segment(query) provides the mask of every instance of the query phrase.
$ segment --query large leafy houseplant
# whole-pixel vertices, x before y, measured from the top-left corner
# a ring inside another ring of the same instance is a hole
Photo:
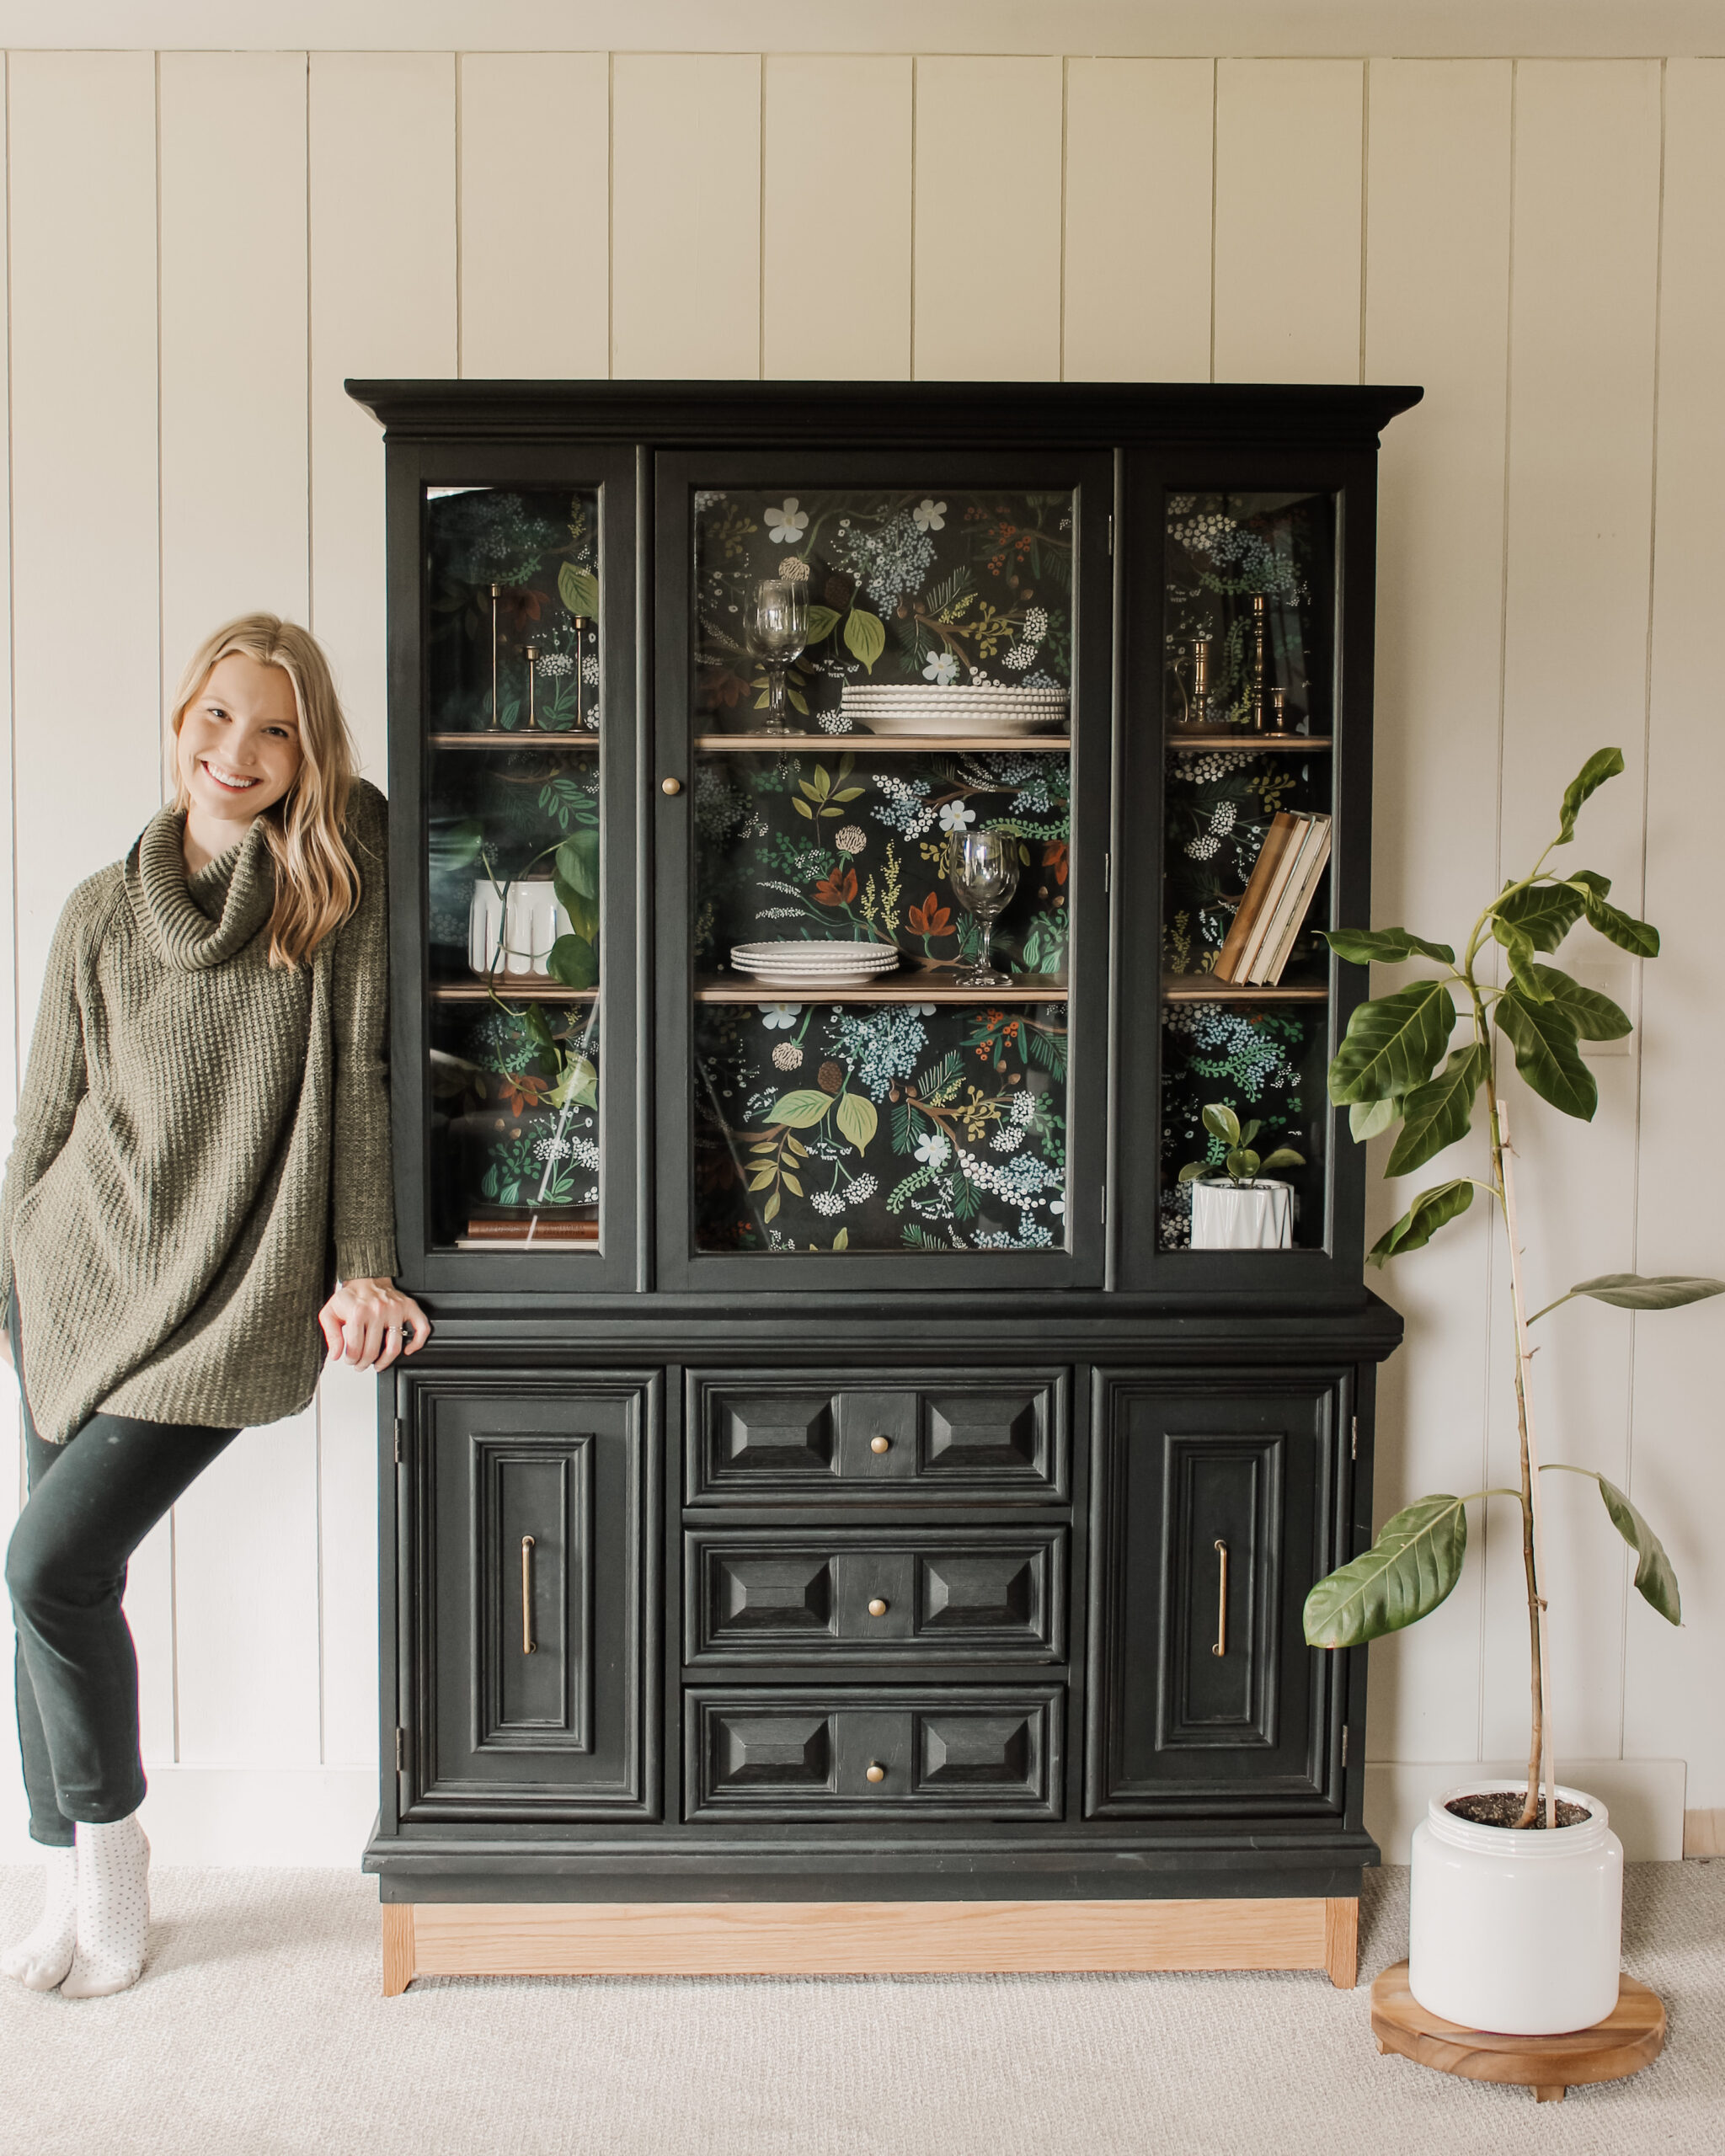
[[[1562,1114],[1589,1121],[1597,1107],[1597,1086],[1579,1052],[1579,1041],[1618,1039],[1631,1032],[1631,1019],[1615,1002],[1545,961],[1582,919],[1616,947],[1642,958],[1658,954],[1658,931],[1610,903],[1610,879],[1589,869],[1564,872],[1546,864],[1573,840],[1580,808],[1599,786],[1625,770],[1621,751],[1606,748],[1592,755],[1564,793],[1557,832],[1528,874],[1506,883],[1480,913],[1461,953],[1399,927],[1326,932],[1338,957],[1359,965],[1425,959],[1436,969],[1357,1008],[1328,1074],[1332,1102],[1348,1106],[1356,1140],[1396,1131],[1385,1175],[1409,1175],[1466,1135],[1482,1092],[1489,1147],[1489,1177],[1456,1176],[1421,1193],[1369,1253],[1374,1265],[1420,1248],[1485,1192],[1505,1230],[1516,1351],[1514,1369],[1519,1460],[1519,1486],[1423,1497],[1388,1519],[1370,1550],[1316,1582],[1305,1604],[1305,1636],[1316,1647],[1356,1646],[1418,1621],[1443,1604],[1460,1578],[1467,1548],[1467,1505],[1477,1498],[1508,1497],[1519,1506],[1530,1647],[1531,1724],[1526,1796],[1517,1826],[1537,1824],[1542,1782],[1546,1827],[1555,1826],[1556,1776],[1551,1737],[1541,1473],[1583,1474],[1597,1483],[1608,1518],[1636,1555],[1635,1587],[1674,1626],[1681,1621],[1678,1582],[1659,1539],[1625,1493],[1595,1471],[1539,1460],[1530,1381],[1530,1326],[1577,1296],[1637,1311],[1674,1308],[1725,1291],[1725,1281],[1696,1277],[1610,1274],[1580,1282],[1541,1310],[1529,1311],[1516,1209],[1514,1164],[1498,1059],[1506,1041],[1526,1086]],[[1486,976],[1501,966],[1508,976],[1501,986]]]

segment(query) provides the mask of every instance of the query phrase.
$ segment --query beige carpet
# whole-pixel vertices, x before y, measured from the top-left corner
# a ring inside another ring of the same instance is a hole
[[[1405,1871],[1372,1879],[1358,1993],[1339,1994],[1318,1975],[793,1979],[423,1980],[397,2001],[381,1999],[376,1888],[360,1876],[326,1872],[167,1871],[158,1876],[151,1963],[139,1988],[115,1999],[76,2003],[0,1981],[0,2150],[10,2156],[1475,2156],[1514,2149],[1544,2156],[1715,2156],[1725,2142],[1725,1861],[1632,1868],[1625,1958],[1668,2001],[1672,2035],[1666,2057],[1633,2081],[1575,2091],[1562,2105],[1535,2107],[1530,2095],[1461,2084],[1376,2052],[1367,2028],[1365,1980],[1405,1950]],[[29,1870],[0,1870],[0,1937],[34,1916],[37,1884]]]

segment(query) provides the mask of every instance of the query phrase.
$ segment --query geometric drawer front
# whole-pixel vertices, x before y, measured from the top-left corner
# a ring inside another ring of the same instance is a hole
[[[844,1501],[982,1496],[1047,1502],[1065,1497],[1068,1375],[1064,1369],[824,1372],[805,1377],[783,1372],[692,1371],[687,1376],[687,1501],[802,1502],[813,1493]]]
[[[1065,1653],[1065,1564],[1066,1529],[697,1529],[685,1535],[685,1654],[686,1662],[813,1659],[821,1661],[1060,1660]]]
[[[686,1692],[686,1814],[690,1819],[859,1817],[875,1813],[1050,1819],[1060,1817],[1060,1747],[1063,1689],[1054,1685],[952,1690],[862,1688],[840,1694],[806,1688],[690,1689]]]

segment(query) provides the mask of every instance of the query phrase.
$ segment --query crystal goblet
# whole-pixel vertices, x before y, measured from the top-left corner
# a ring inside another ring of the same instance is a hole
[[[1017,841],[1012,834],[1000,831],[965,830],[953,832],[948,847],[948,873],[955,897],[980,924],[980,944],[976,965],[959,973],[956,982],[961,986],[983,988],[1007,985],[1009,976],[992,969],[990,961],[993,924],[1013,896],[1018,880]]]
[[[808,642],[808,595],[806,581],[785,579],[759,581],[745,614],[745,640],[750,654],[763,661],[768,678],[768,719],[761,730],[769,734],[789,734],[798,730],[788,724],[785,675],[788,667],[802,653]]]

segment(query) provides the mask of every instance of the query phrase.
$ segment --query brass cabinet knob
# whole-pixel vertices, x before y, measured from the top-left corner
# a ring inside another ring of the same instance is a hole
[[[891,1439],[884,1435],[877,1435],[870,1439],[870,1450],[876,1454],[883,1454],[890,1449]]]
[[[888,1613],[889,1604],[885,1599],[877,1597],[870,1600],[868,1604],[868,1613],[873,1617],[879,1618]]]
[[[866,1770],[866,1779],[872,1783],[879,1783],[885,1779],[886,1769],[879,1762],[871,1762]]]
[[[661,781],[661,790],[665,796],[673,797],[680,793],[681,787],[681,782],[674,776],[667,776]]]

